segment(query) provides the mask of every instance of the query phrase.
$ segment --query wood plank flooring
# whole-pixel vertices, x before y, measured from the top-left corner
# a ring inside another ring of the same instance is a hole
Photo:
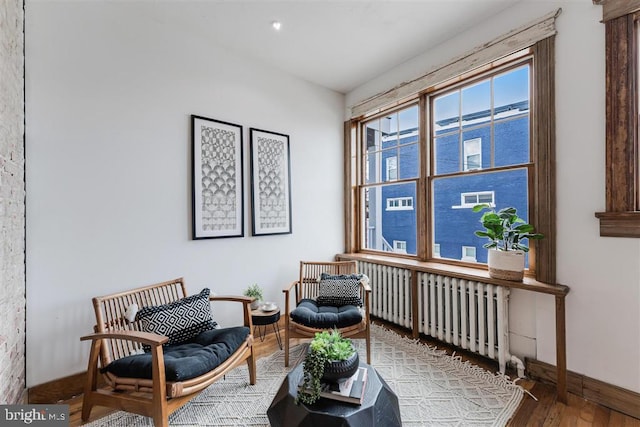
[[[557,402],[556,397],[556,390],[554,386],[529,380],[521,380],[517,382],[536,397],[538,402],[526,394],[517,412],[507,425],[511,427],[608,427],[640,427],[640,420],[628,416],[578,397],[570,393],[567,405]],[[454,351],[464,359],[495,372],[498,364],[493,361],[443,344],[437,341],[429,339],[421,339],[426,343],[437,346],[451,353]],[[255,350],[258,358],[270,355],[278,349],[275,337],[273,333],[266,335],[264,342],[260,342],[258,337],[255,341]],[[70,405],[70,427],[82,426],[81,416],[82,396],[77,396],[72,399],[62,402]],[[101,407],[94,407],[91,413],[90,422],[110,414],[111,410]],[[405,335],[407,331],[381,321],[376,322]]]

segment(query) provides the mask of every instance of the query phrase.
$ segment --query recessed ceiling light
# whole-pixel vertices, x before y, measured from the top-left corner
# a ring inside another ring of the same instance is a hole
[[[279,31],[281,28],[281,22],[277,21],[273,21],[271,25],[277,31]]]

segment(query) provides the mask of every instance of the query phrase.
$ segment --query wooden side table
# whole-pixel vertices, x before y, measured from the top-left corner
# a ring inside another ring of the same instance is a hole
[[[272,325],[280,349],[282,349],[282,342],[279,330],[277,324],[280,318],[280,308],[270,311],[264,311],[260,308],[251,311],[252,321],[255,329],[257,330],[262,343],[265,338],[268,325]]]

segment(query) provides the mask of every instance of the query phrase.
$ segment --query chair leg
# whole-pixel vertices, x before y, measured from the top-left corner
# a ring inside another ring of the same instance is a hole
[[[153,411],[153,421],[155,427],[169,427],[168,418],[168,411],[166,399],[165,399],[164,403],[159,406],[154,406]]]
[[[285,367],[289,367],[289,358],[290,338],[288,328],[285,331],[285,340],[284,345],[285,349],[284,351]]]
[[[249,374],[250,384],[255,386],[256,382],[256,360],[254,354],[253,347],[251,347],[250,351],[250,355],[247,359],[247,363]]]
[[[93,405],[92,393],[96,391],[97,387],[98,360],[102,340],[93,340],[91,347],[88,365],[87,376],[85,384],[81,417],[83,421],[88,421]]]
[[[153,385],[152,402],[152,416],[155,427],[168,427],[168,415],[169,415],[166,391],[166,381],[163,351],[162,346],[154,346],[152,349],[152,379]]]

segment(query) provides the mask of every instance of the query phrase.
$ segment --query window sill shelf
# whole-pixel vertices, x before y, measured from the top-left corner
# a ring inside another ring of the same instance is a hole
[[[600,236],[607,237],[617,237],[640,238],[640,211],[632,211],[628,212],[599,212],[594,214],[600,220]]]
[[[416,271],[440,274],[467,280],[478,281],[495,285],[521,289],[563,297],[569,292],[569,287],[565,285],[557,285],[540,282],[531,277],[525,277],[522,282],[510,281],[491,278],[487,270],[435,262],[433,261],[420,261],[413,259],[359,253],[337,254],[335,259],[342,260],[352,260],[361,261],[403,268]]]

